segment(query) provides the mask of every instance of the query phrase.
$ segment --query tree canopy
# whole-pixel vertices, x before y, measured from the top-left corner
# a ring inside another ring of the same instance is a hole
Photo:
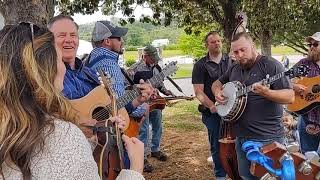
[[[229,43],[238,21],[236,14],[240,12],[245,12],[248,16],[248,29],[261,43],[263,51],[267,54],[270,53],[272,43],[283,43],[302,52],[306,49],[304,46],[304,37],[312,34],[320,29],[320,13],[319,8],[320,4],[320,0],[160,0],[162,1],[154,0],[29,0],[4,0],[0,2],[0,11],[3,15],[7,24],[17,22],[24,20],[36,21],[41,24],[45,24],[53,15],[55,9],[62,13],[73,15],[74,13],[91,14],[97,11],[101,8],[104,14],[109,15],[121,11],[126,18],[120,20],[120,24],[124,25],[128,23],[132,23],[137,20],[141,22],[145,22],[157,25],[162,24],[167,26],[173,22],[180,27],[184,27],[187,33],[199,33],[200,30],[214,23],[219,25],[217,30],[222,30],[225,41]],[[138,19],[134,15],[134,10],[137,5],[151,8],[154,12],[152,17],[147,16],[143,16]],[[132,43],[141,41],[141,37],[132,38]]]

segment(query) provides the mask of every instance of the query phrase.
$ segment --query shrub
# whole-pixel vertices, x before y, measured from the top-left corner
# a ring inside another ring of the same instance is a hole
[[[176,44],[172,44],[164,46],[164,50],[179,50],[179,46]]]
[[[136,61],[133,59],[127,59],[125,63],[126,66],[129,67],[135,63]]]

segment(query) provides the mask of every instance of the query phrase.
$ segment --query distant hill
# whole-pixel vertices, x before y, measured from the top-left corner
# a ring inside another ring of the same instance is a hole
[[[173,25],[171,26],[166,27],[162,26],[155,26],[149,23],[134,22],[133,24],[128,24],[124,27],[128,28],[128,34],[124,37],[125,41],[126,47],[130,47],[131,46],[136,47],[143,46],[148,43],[151,43],[153,40],[158,39],[169,39],[170,44],[174,44],[177,43],[178,36],[182,33],[184,33],[183,29],[179,28],[178,27]],[[79,31],[80,39],[87,40],[85,41],[90,41],[91,39],[91,33],[93,29],[94,25],[94,23],[95,22],[87,24],[79,25]]]

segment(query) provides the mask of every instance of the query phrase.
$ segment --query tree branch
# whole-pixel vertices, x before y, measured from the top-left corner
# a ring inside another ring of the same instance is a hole
[[[213,5],[203,0],[194,0],[194,2],[198,4],[198,5],[202,7],[202,11],[203,9],[207,9],[213,17],[219,24],[223,24],[223,19],[221,15],[220,15],[218,10],[215,5]]]
[[[290,44],[286,43],[284,44],[289,47],[302,54],[304,55],[308,54],[306,52],[301,50]]]
[[[304,45],[299,44],[295,43],[298,41],[294,41],[289,38],[285,36],[283,37],[289,42],[284,44],[286,44],[286,45],[301,53],[305,55],[307,54],[306,52],[307,50]],[[301,50],[297,49],[299,48],[303,49]],[[305,51],[302,51],[303,50]]]

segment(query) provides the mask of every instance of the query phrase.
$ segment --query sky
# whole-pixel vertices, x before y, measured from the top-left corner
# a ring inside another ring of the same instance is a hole
[[[78,24],[84,24],[101,20],[110,20],[111,17],[109,16],[103,15],[101,11],[98,11],[91,15],[89,15],[75,14],[73,17],[75,21]],[[149,8],[144,8],[141,6],[137,6],[134,12],[135,17],[137,18],[141,16],[143,14],[148,15],[152,15],[152,10]],[[119,18],[123,17],[122,13],[121,12],[117,12],[115,15],[115,17],[119,17]]]

